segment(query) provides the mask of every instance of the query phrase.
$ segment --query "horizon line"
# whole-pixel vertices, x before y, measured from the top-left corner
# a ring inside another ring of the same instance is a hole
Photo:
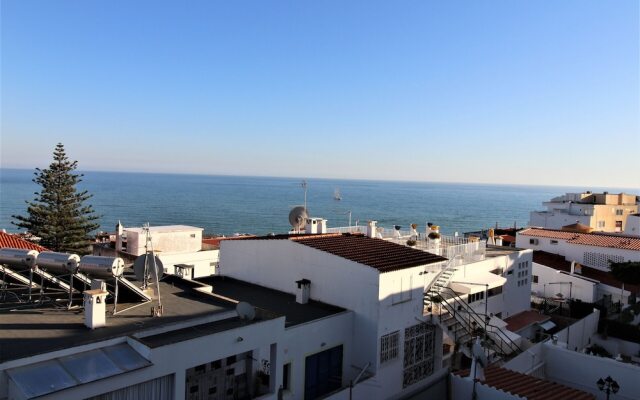
[[[617,187],[593,185],[587,187],[583,185],[551,184],[534,184],[512,183],[480,182],[452,181],[416,180],[400,179],[368,178],[340,178],[309,176],[286,176],[264,175],[252,175],[194,172],[171,172],[149,171],[134,171],[87,169],[78,169],[77,171],[82,174],[87,173],[111,173],[134,174],[163,175],[202,176],[225,177],[256,178],[295,179],[309,179],[333,181],[362,181],[366,182],[427,183],[441,184],[464,185],[491,186],[509,186],[563,188],[584,188],[583,191],[598,189],[605,189],[626,190],[637,191],[636,195],[640,195],[640,187],[635,188],[631,187]],[[0,166],[0,170],[8,170],[35,171],[35,168],[4,167]]]

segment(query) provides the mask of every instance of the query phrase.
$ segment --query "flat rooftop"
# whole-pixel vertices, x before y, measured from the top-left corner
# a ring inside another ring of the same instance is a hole
[[[214,294],[239,301],[247,302],[256,307],[270,311],[276,314],[285,316],[285,326],[288,327],[297,325],[343,312],[346,309],[317,301],[311,300],[306,304],[300,304],[295,301],[295,295],[268,288],[227,277],[217,276],[209,276],[211,277],[197,278],[198,281],[212,286]]]
[[[107,326],[93,330],[84,325],[83,308],[68,310],[64,307],[57,307],[51,304],[37,305],[31,308],[16,309],[0,313],[0,363],[7,361],[76,346],[134,334],[150,328],[201,317],[209,316],[214,313],[227,312],[235,309],[235,303],[196,291],[190,283],[174,277],[167,277],[159,284],[163,309],[163,317],[151,317],[151,307],[158,305],[156,300],[146,303],[138,303],[118,304],[118,310],[125,310],[112,316],[113,304],[107,304]],[[137,306],[127,310],[126,307]]]
[[[242,320],[236,317],[208,323],[196,323],[189,327],[136,339],[147,346],[157,347],[245,325],[262,320],[284,316],[286,328],[343,312],[345,309],[313,300],[304,305],[296,303],[294,295],[226,277],[214,276],[190,282],[174,276],[165,276],[159,285],[164,314],[160,317],[151,317],[151,308],[157,305],[157,300],[145,303],[119,303],[117,315],[111,315],[113,304],[107,304],[107,326],[93,330],[85,327],[83,309],[79,307],[71,310],[51,303],[25,308],[18,308],[0,312],[0,363],[7,361],[119,337],[130,336],[155,327],[210,316],[216,313],[234,311],[238,302],[247,302],[256,307],[256,319],[252,321]],[[205,285],[212,286],[213,294],[203,293],[195,289]]]
[[[491,245],[487,245],[486,250],[485,257],[491,258],[509,255],[523,250],[524,249],[514,247],[502,246]]]
[[[205,229],[198,227],[183,225],[167,225],[163,226],[150,226],[148,230],[152,233],[162,233],[175,232],[192,231],[197,230],[202,231]],[[140,233],[144,231],[145,228],[141,227],[124,227],[122,231],[136,232]]]

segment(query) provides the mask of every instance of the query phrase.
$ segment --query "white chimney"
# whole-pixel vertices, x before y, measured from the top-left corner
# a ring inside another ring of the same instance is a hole
[[[317,232],[317,220],[314,218],[307,218],[305,221],[305,233],[308,234],[316,234]]]
[[[372,220],[367,222],[367,236],[371,238],[375,238],[376,236],[377,231],[376,227],[377,221]]]
[[[297,286],[296,297],[296,302],[300,304],[307,304],[309,300],[310,296],[310,286],[311,282],[307,279],[303,279],[296,281]]]
[[[122,240],[123,230],[123,226],[119,220],[116,226],[116,251],[122,251]]]
[[[327,220],[325,219],[321,219],[319,220],[318,233],[324,234],[327,233]]]
[[[84,314],[85,318],[84,323],[89,329],[94,329],[106,326],[106,297],[109,293],[105,290],[99,289],[93,289],[84,291]]]
[[[502,237],[498,236],[496,236],[495,239],[495,245],[497,246],[501,246],[503,245],[503,241]]]

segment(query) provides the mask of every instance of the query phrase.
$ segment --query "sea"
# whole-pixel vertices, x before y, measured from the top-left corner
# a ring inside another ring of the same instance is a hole
[[[78,190],[87,190],[93,197],[88,201],[99,216],[100,230],[112,233],[119,220],[126,227],[136,227],[148,222],[151,226],[166,225],[188,225],[204,228],[205,235],[217,235],[285,233],[290,229],[288,214],[293,207],[304,204],[305,192],[301,184],[302,178],[198,175],[86,171]],[[439,225],[444,234],[464,233],[497,226],[504,227],[528,225],[530,211],[543,209],[542,202],[565,193],[587,190],[619,192],[625,189],[571,187],[388,181],[361,180],[315,179],[307,179],[306,202],[310,216],[326,218],[329,227],[348,226],[351,218],[351,225],[364,225],[369,220],[377,220],[379,226],[390,227],[397,224],[407,230],[412,223],[418,224],[418,231],[423,230],[428,222]],[[26,215],[27,201],[33,200],[40,189],[32,180],[35,171],[3,168],[0,172],[0,228],[10,232],[19,232],[18,228],[12,225],[12,215]],[[334,199],[336,190],[340,192],[341,200]]]

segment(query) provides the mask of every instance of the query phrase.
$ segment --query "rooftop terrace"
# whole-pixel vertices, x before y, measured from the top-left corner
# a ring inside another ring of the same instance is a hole
[[[84,325],[83,308],[68,310],[64,307],[56,307],[51,304],[7,311],[0,314],[0,363],[6,361],[123,336],[131,335],[158,326],[209,316],[218,313],[235,310],[235,303],[202,293],[193,289],[183,281],[174,277],[167,277],[160,285],[162,303],[164,312],[162,317],[151,317],[150,308],[157,305],[157,301],[148,302],[133,308],[125,309],[135,304],[118,304],[118,309],[123,311],[111,316],[112,305],[107,305],[107,327],[91,330]]]

